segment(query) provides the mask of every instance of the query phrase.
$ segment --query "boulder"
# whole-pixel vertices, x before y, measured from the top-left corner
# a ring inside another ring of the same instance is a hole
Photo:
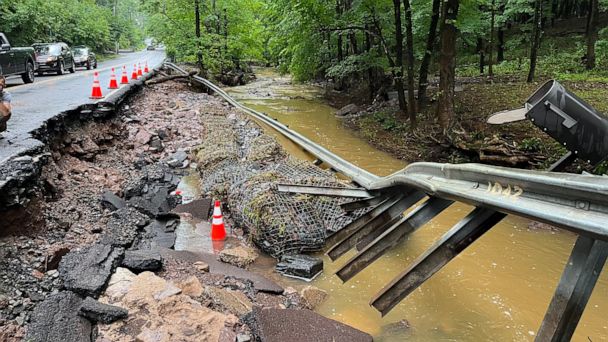
[[[161,269],[163,264],[162,258],[159,252],[150,250],[136,250],[134,251],[126,251],[121,266],[122,266],[136,273],[139,273],[145,271],[157,271]]]
[[[244,268],[248,265],[252,263],[257,259],[258,255],[255,250],[244,246],[238,246],[236,247],[222,250],[219,254],[219,259],[223,262],[231,264],[240,267]]]
[[[123,308],[111,305],[101,303],[91,297],[87,297],[82,303],[79,314],[84,317],[85,317],[94,322],[98,322],[108,324],[112,323],[118,320],[126,318],[128,315],[128,311]]]
[[[358,112],[359,110],[358,106],[354,104],[350,104],[343,107],[339,110],[336,113],[337,116],[345,116],[350,114],[354,114]]]
[[[48,297],[42,302],[37,305],[32,314],[25,341],[36,342],[87,342],[92,340],[92,325],[87,319],[78,315],[78,311],[82,303],[82,299],[74,293],[69,291],[63,291]]]
[[[209,286],[204,288],[204,294],[212,300],[214,304],[223,308],[229,312],[239,317],[246,315],[252,311],[253,304],[245,294],[241,292],[228,290],[226,289]]]
[[[280,273],[287,276],[307,280],[311,280],[323,270],[323,263],[322,259],[300,254],[301,255],[284,255],[276,266],[276,270]]]
[[[112,305],[116,305],[127,309],[129,313],[129,319],[121,320],[109,325],[100,325],[98,341],[120,341],[165,342],[178,341],[187,342],[210,341],[218,341],[221,331],[224,327],[228,316],[211,310],[188,296],[175,292],[176,286],[150,272],[144,272],[136,276],[130,276],[125,269],[119,279],[117,278],[115,283],[109,287],[107,293],[111,291],[118,292],[114,287],[119,287],[121,291],[127,289],[125,294],[121,296],[104,296],[100,300]]]
[[[59,265],[59,272],[66,289],[73,291],[84,296],[90,296],[95,297],[99,295],[106,285],[115,268],[120,262],[124,253],[124,249],[100,243],[98,243],[79,250],[73,251],[64,256]]]
[[[286,341],[293,342],[323,341],[342,342],[372,342],[373,340],[370,335],[342,323],[324,317],[312,311],[304,309],[263,309],[256,306],[252,313],[246,319],[261,342],[282,342]]]
[[[112,299],[121,298],[125,296],[130,288],[132,282],[136,277],[136,275],[127,269],[125,268],[118,267],[115,273],[111,277],[108,283],[108,286],[105,292],[106,296]]]
[[[182,289],[181,293],[185,295],[189,296],[193,298],[200,297],[203,293],[203,287],[197,277],[191,276],[185,280],[178,283],[177,286]]]
[[[312,286],[307,286],[301,290],[300,295],[302,298],[303,304],[309,309],[313,310],[321,304],[325,300],[327,296],[327,292],[316,287]]]

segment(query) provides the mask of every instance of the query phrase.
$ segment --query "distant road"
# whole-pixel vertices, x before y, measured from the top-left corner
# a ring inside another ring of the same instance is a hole
[[[160,50],[119,54],[118,58],[99,63],[98,69],[89,71],[84,68],[78,68],[75,74],[68,73],[61,76],[50,74],[42,76],[36,76],[35,82],[31,84],[23,84],[20,77],[7,79],[8,90],[13,96],[13,115],[8,124],[8,131],[1,134],[6,138],[0,140],[0,163],[21,150],[20,145],[22,141],[26,145],[30,138],[29,133],[39,128],[41,124],[59,113],[72,109],[80,105],[97,102],[90,99],[94,72],[98,70],[103,94],[106,98],[111,92],[108,88],[111,72],[111,68],[115,68],[119,82],[122,71],[122,66],[126,65],[129,78],[135,63],[143,63],[147,61],[150,69],[159,66],[165,58],[165,52]]]

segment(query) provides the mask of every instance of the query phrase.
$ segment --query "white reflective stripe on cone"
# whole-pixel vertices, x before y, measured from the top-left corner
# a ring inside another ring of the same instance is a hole
[[[219,224],[223,224],[223,219],[221,218],[216,218],[214,217],[212,221],[213,226],[214,225]]]

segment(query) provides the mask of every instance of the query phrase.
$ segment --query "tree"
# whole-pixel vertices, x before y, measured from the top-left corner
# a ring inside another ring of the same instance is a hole
[[[406,27],[406,48],[407,62],[408,94],[407,107],[408,115],[412,128],[416,128],[416,103],[414,89],[415,89],[414,62],[414,42],[413,38],[412,15],[410,0],[403,0],[404,4]]]
[[[438,120],[443,130],[446,135],[454,114],[454,94],[455,78],[456,56],[456,47],[457,33],[456,20],[458,16],[459,4],[459,0],[444,0],[442,13],[441,36],[440,65],[439,96],[437,110],[437,114]]]
[[[437,31],[437,26],[439,21],[441,0],[433,0],[431,19],[427,36],[425,52],[420,66],[419,77],[418,100],[419,106],[422,106],[426,104],[427,100],[428,75],[430,62],[435,46]]]
[[[495,0],[492,0],[491,5],[491,20],[490,29],[489,50],[488,72],[488,73],[490,77],[493,77],[493,56],[494,46],[495,24]]]
[[[538,52],[540,45],[540,38],[542,27],[542,0],[535,0],[534,20],[533,24],[532,39],[532,44],[530,52],[530,66],[528,75],[527,82],[530,83],[534,80],[535,71],[537,62]]]
[[[396,52],[395,65],[395,81],[397,93],[398,95],[399,107],[402,113],[405,114],[407,110],[407,105],[404,92],[403,79],[403,37],[401,15],[401,0],[393,0],[394,10],[395,39],[395,48]]]
[[[598,38],[598,30],[599,0],[589,0],[590,2],[588,14],[587,34],[587,52],[585,57],[586,61],[586,69],[589,70],[594,69],[596,65],[596,60],[595,45]]]
[[[203,72],[203,60],[201,42],[201,34],[200,11],[200,0],[194,0],[195,22],[195,32],[197,40],[196,42],[197,50],[196,54],[197,56],[197,65],[200,71]]]

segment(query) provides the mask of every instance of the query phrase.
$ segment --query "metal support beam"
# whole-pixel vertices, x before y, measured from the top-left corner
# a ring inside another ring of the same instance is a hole
[[[375,192],[370,192],[364,189],[350,188],[331,187],[327,187],[304,185],[278,184],[278,192],[295,193],[325,196],[350,197],[359,198],[368,198],[373,196]]]
[[[385,201],[390,195],[388,194],[382,194],[375,197],[366,198],[345,203],[341,204],[341,208],[349,213],[358,209],[376,206]]]
[[[439,240],[413,263],[409,268],[397,277],[388,285],[379,292],[372,300],[370,304],[380,311],[383,316],[387,314],[390,310],[425,281],[433,275],[462,251],[502,219],[505,215],[488,209],[480,208],[476,208],[457,224],[452,228]]]
[[[416,191],[406,196],[399,195],[395,198],[399,199],[388,206],[378,214],[371,215],[371,218],[359,226],[355,229],[350,229],[347,236],[328,250],[327,255],[333,260],[335,260],[347,252],[352,248],[365,236],[397,217],[402,215],[405,210],[413,205],[425,196],[425,194],[421,192]],[[372,210],[371,214],[376,210]],[[343,229],[344,231],[348,226]]]
[[[336,272],[337,276],[343,281],[346,282],[372,263],[379,258],[391,248],[402,242],[406,236],[425,224],[452,204],[452,201],[446,200],[440,198],[432,197],[394,224],[380,235],[363,249]]]
[[[570,341],[608,256],[608,243],[585,236],[579,236],[576,242],[549,307],[535,340],[538,342],[542,341],[563,342]]]

